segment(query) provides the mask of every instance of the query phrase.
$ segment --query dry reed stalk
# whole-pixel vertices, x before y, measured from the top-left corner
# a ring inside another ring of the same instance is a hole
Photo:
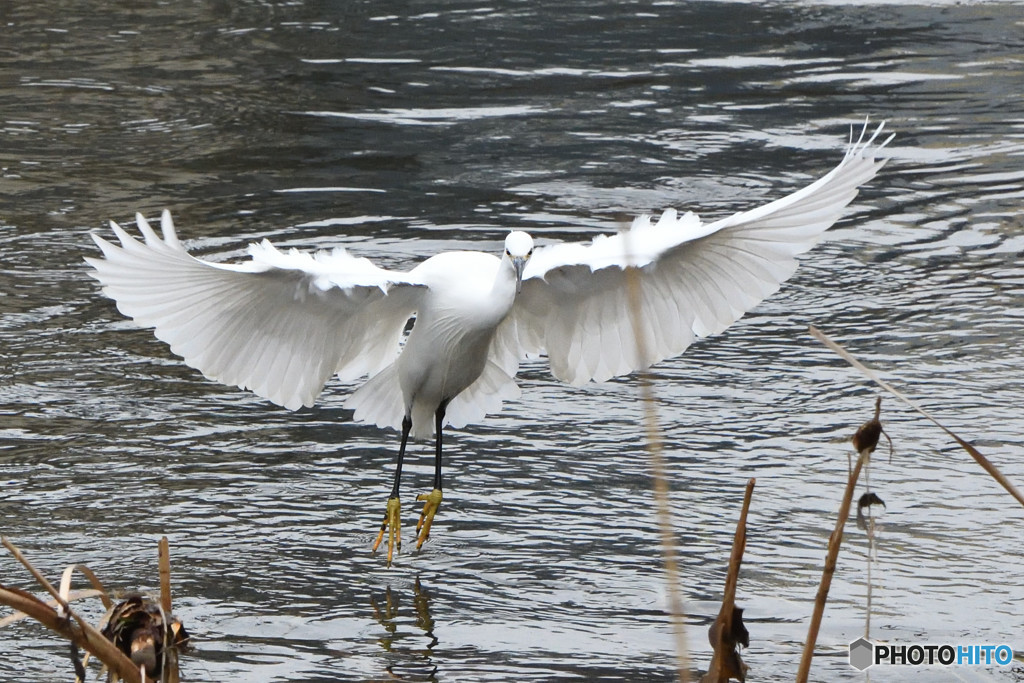
[[[172,596],[171,592],[169,546],[168,538],[164,535],[160,540],[158,548],[158,561],[161,591],[160,592],[160,605],[162,621],[164,628],[164,646],[161,651],[164,659],[162,668],[163,678],[166,683],[179,683],[179,670],[177,654],[177,648],[166,644],[176,642],[177,632],[173,630],[173,623],[170,616],[172,612]]]
[[[646,439],[645,447],[651,463],[655,509],[663,555],[669,614],[672,626],[676,653],[677,677],[683,683],[689,683],[689,654],[685,630],[685,615],[680,587],[680,579],[672,521],[662,435],[658,422],[656,404],[651,381],[647,371],[649,364],[646,337],[639,316],[642,304],[642,287],[636,266],[626,266],[625,273],[631,319],[638,356],[644,368],[639,374],[639,387],[643,412],[643,420]],[[632,262],[628,230],[622,232],[627,263]]]
[[[71,642],[71,661],[76,671],[76,683],[83,680],[90,655],[98,658],[110,672],[108,679],[115,682],[123,679],[129,683],[150,683],[146,667],[163,683],[179,683],[177,648],[187,645],[188,635],[179,621],[170,615],[170,573],[168,544],[165,536],[160,543],[161,603],[156,604],[140,596],[135,596],[115,605],[95,574],[85,565],[70,565],[63,571],[59,591],[28,561],[17,547],[3,537],[2,543],[26,568],[43,588],[53,596],[52,606],[24,590],[0,586],[0,602],[19,611],[0,621],[0,627],[24,618],[33,618]],[[97,627],[93,627],[71,610],[68,604],[74,598],[99,596],[107,611]],[[83,575],[94,585],[94,590],[72,592],[71,581],[76,570]],[[86,650],[86,657],[79,662],[78,649]],[[159,623],[159,633],[154,631],[153,622]]]
[[[680,588],[680,578],[669,501],[669,491],[661,436],[657,421],[654,396],[646,375],[641,382],[641,398],[644,408],[644,421],[646,437],[646,448],[651,462],[656,514],[663,553],[669,612],[672,624],[676,651],[678,679],[683,683],[689,683],[689,655],[685,630],[685,615]]]
[[[44,589],[52,595],[66,615],[69,613],[69,607],[67,603],[53,586],[24,556],[19,549],[10,542],[6,537],[1,537],[0,541],[12,554],[29,572]]]
[[[166,614],[171,614],[172,608],[170,573],[169,544],[166,536],[162,536],[159,542],[158,549],[158,561],[161,591],[160,594],[160,601],[161,607]]]
[[[735,607],[735,597],[739,573],[746,544],[746,520],[756,479],[750,478],[747,483],[742,507],[735,534],[728,568],[720,613],[709,631],[709,637],[714,653],[707,674],[702,678],[702,683],[727,683],[732,677],[744,681],[746,668],[736,650],[736,643],[749,644],[745,628],[742,624],[741,616],[742,612]]]
[[[834,529],[829,539],[822,577],[816,597],[814,608],[796,679],[796,683],[807,683],[817,638],[830,587],[843,537],[844,528],[850,512],[853,496],[862,468],[870,457],[876,446],[882,431],[879,419],[881,398],[877,398],[875,408],[875,416],[859,428],[853,438],[854,446],[858,453],[858,458],[848,479]]]
[[[64,600],[69,603],[84,599],[103,596],[103,592],[95,589],[85,589],[69,591]],[[0,620],[0,628],[2,628],[30,617],[29,615],[19,611],[17,611]],[[50,600],[46,601],[41,601],[45,605],[52,608],[59,605],[58,600]]]
[[[138,671],[130,660],[97,631],[81,620],[73,613],[74,620],[60,616],[54,609],[27,592],[14,588],[0,587],[0,602],[27,615],[80,648],[89,652],[102,661],[128,683],[142,683]]]
[[[111,609],[112,602],[102,583],[96,575],[87,566],[77,564],[68,566],[63,572],[60,587],[60,595],[65,600],[69,600],[71,580],[75,571],[77,571],[86,577],[94,587],[98,594],[105,609]]]

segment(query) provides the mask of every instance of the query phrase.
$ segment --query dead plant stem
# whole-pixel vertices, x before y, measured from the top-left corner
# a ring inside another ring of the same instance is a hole
[[[736,614],[735,598],[739,575],[746,543],[746,521],[756,479],[750,478],[746,486],[743,503],[732,546],[720,612],[712,629],[710,638],[714,652],[707,673],[702,680],[706,682],[719,683],[727,683],[730,678],[731,668],[728,661],[730,653],[736,657],[734,664],[742,670],[744,665],[733,651],[735,644],[731,641],[725,642],[734,632],[734,618]]]
[[[856,485],[862,468],[866,460],[870,455],[870,450],[860,451],[859,456],[848,479],[835,527],[829,539],[827,553],[822,577],[816,597],[814,608],[796,679],[797,683],[807,683],[815,647],[832,579],[836,568],[837,560],[842,541],[845,524],[848,518]]]

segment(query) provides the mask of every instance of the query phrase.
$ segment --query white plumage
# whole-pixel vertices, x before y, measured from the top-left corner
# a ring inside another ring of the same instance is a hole
[[[250,390],[290,410],[312,405],[330,376],[370,378],[346,400],[356,419],[398,429],[411,417],[411,435],[430,435],[437,415],[456,427],[479,419],[519,393],[513,378],[524,353],[545,354],[555,377],[576,385],[623,375],[682,352],[697,338],[720,332],[773,292],[796,270],[796,256],[810,249],[884,163],[873,144],[883,126],[865,141],[866,126],[837,167],[812,184],[775,202],[706,225],[694,214],[666,210],[657,221],[642,215],[622,234],[598,237],[589,243],[533,247],[532,239],[521,231],[509,234],[502,257],[471,251],[441,253],[406,272],[387,271],[342,249],[312,254],[279,251],[267,241],[249,246],[250,261],[240,264],[220,264],[192,258],[179,243],[168,212],[162,213],[162,240],[141,215],[136,218],[144,243],[112,223],[119,246],[93,235],[105,258],[86,258],[119,310],[169,344],[172,351],[211,379]],[[636,267],[640,309],[630,312],[626,269]],[[649,358],[640,358],[633,323],[638,323]],[[415,315],[415,325],[404,346],[400,343],[406,324]],[[440,489],[440,438],[437,434],[438,485]]]

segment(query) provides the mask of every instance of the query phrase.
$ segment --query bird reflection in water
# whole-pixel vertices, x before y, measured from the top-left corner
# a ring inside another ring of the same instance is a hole
[[[393,657],[386,668],[390,680],[415,681],[436,681],[438,668],[433,660],[433,649],[439,641],[434,634],[434,621],[430,612],[430,595],[417,577],[413,586],[413,607],[415,614],[414,626],[423,632],[429,641],[424,648],[402,647],[401,640],[414,637],[419,641],[420,634],[400,628],[408,621],[402,618],[398,597],[403,591],[393,591],[389,584],[385,590],[382,605],[379,596],[371,593],[370,604],[375,618],[388,633],[377,640],[380,646]]]

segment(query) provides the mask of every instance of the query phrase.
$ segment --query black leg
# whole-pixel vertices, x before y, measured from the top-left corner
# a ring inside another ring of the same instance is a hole
[[[434,489],[442,490],[442,426],[446,411],[447,402],[443,402],[436,411],[435,416],[435,428],[436,436]]]
[[[409,435],[412,425],[411,416],[404,416],[402,423],[402,431],[400,448],[397,461],[396,469],[392,491],[390,497],[395,498],[399,497],[399,490],[403,461]]]
[[[442,427],[448,401],[444,401],[435,412],[435,433],[436,439],[434,487],[431,493],[418,495],[417,500],[425,502],[417,527],[418,535],[417,550],[427,540],[433,519],[442,500]]]
[[[387,562],[390,567],[394,550],[401,547],[400,520],[400,507],[399,492],[403,460],[412,423],[411,417],[407,415],[403,418],[401,443],[397,461],[393,487],[387,505],[384,519],[377,537],[372,547],[372,551],[376,551],[386,532],[388,535],[388,551]]]

